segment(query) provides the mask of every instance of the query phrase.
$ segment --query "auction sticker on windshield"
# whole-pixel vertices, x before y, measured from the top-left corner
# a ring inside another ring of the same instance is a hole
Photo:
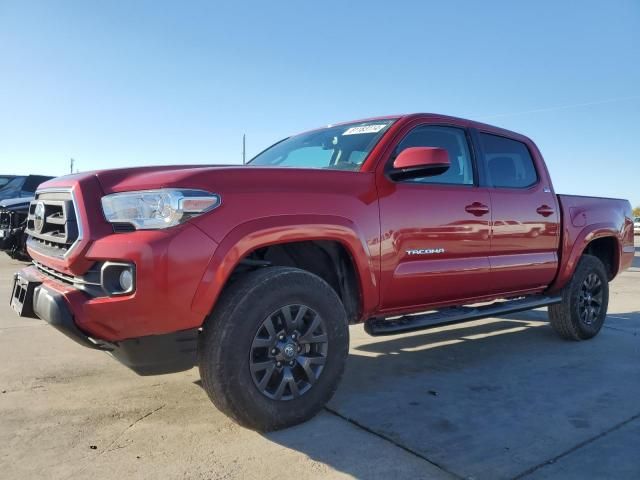
[[[371,125],[367,125],[363,126],[352,127],[348,129],[342,134],[343,136],[348,135],[364,134],[373,133],[377,133],[383,129],[388,125],[386,124],[375,124]]]

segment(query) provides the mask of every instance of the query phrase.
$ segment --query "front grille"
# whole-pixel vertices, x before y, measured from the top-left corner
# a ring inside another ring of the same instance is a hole
[[[69,253],[80,238],[80,230],[72,195],[71,191],[45,191],[36,193],[36,198],[30,203],[27,221],[26,232],[29,236],[27,243],[29,247],[41,254],[53,257],[62,258]]]
[[[26,218],[26,210],[22,209],[18,210],[14,208],[10,209],[8,208],[0,208],[0,228],[6,229],[10,229],[15,228],[22,226],[25,222]]]
[[[10,228],[14,227],[14,222],[15,224],[14,217],[15,217],[14,212],[0,207],[0,228]]]

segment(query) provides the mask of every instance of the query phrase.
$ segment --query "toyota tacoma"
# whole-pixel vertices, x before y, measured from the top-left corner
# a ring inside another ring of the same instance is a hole
[[[67,175],[42,184],[29,208],[26,231],[28,250],[34,263],[16,274],[10,302],[19,315],[41,318],[78,343],[108,353],[141,375],[175,372],[198,366],[204,388],[215,405],[243,425],[266,432],[309,420],[332,397],[342,375],[349,348],[349,325],[362,322],[370,335],[389,335],[546,306],[551,326],[564,340],[587,340],[597,335],[606,319],[610,280],[631,265],[634,253],[632,209],[627,200],[557,195],[537,146],[525,136],[477,122],[434,114],[411,114],[332,125],[286,138],[258,154],[248,165],[185,165],[118,169]]]

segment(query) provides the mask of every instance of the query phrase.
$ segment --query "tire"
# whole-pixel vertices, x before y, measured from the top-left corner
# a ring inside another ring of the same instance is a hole
[[[603,263],[596,257],[589,255],[583,255],[580,260],[571,280],[564,290],[561,303],[551,305],[548,309],[551,326],[562,338],[576,341],[590,339],[597,335],[603,326],[607,312],[609,295],[607,274]]]
[[[349,347],[349,332],[345,310],[335,291],[320,277],[299,269],[287,267],[268,267],[246,274],[223,292],[212,314],[205,323],[199,339],[198,352],[198,364],[203,386],[209,397],[217,408],[243,426],[260,431],[271,431],[292,426],[310,419],[320,411],[333,395],[342,376]]]

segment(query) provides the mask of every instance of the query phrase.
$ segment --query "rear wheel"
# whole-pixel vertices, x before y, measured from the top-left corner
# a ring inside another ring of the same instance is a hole
[[[583,255],[579,262],[571,280],[564,290],[561,303],[550,306],[548,310],[550,322],[555,331],[563,338],[573,340],[582,340],[589,339],[598,334],[604,323],[608,306],[608,279],[604,265],[598,258],[590,255]]]
[[[337,294],[324,280],[306,271],[287,267],[269,267],[250,273],[229,287],[221,297],[212,315],[205,324],[199,345],[199,367],[203,385],[212,401],[218,408],[241,424],[262,431],[274,430],[294,425],[310,418],[322,408],[334,393],[342,375],[348,350],[348,329],[345,311]]]

